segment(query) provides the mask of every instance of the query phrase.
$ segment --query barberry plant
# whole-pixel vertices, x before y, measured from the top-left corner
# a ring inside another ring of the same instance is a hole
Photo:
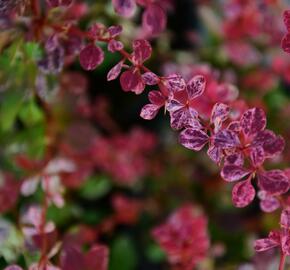
[[[5,159],[0,190],[1,212],[8,213],[8,219],[15,220],[15,225],[3,219],[3,242],[8,241],[12,230],[16,231],[17,254],[13,256],[8,251],[4,257],[6,270],[39,270],[118,269],[120,260],[123,269],[135,269],[137,265],[130,238],[118,237],[112,240],[112,234],[124,226],[132,226],[140,221],[142,213],[154,213],[158,207],[140,196],[141,179],[151,174],[158,178],[162,161],[151,160],[157,145],[157,139],[152,133],[138,128],[125,132],[110,114],[110,105],[106,98],[88,96],[88,78],[75,71],[77,61],[84,71],[92,72],[102,68],[105,63],[110,67],[106,75],[106,87],[119,78],[121,90],[139,95],[148,92],[149,103],[140,108],[140,117],[151,121],[162,113],[168,114],[171,128],[178,134],[178,142],[188,150],[201,151],[206,148],[206,154],[219,170],[221,178],[232,187],[231,195],[233,206],[243,208],[258,200],[262,211],[269,213],[280,210],[280,229],[270,232],[268,237],[255,241],[255,250],[261,252],[278,246],[281,252],[279,270],[285,269],[286,258],[290,253],[290,219],[289,208],[290,170],[287,166],[287,157],[283,165],[284,138],[267,126],[267,107],[259,101],[252,102],[245,92],[239,96],[238,87],[258,87],[262,97],[282,77],[286,84],[290,81],[290,60],[280,56],[281,49],[269,53],[269,58],[262,66],[262,54],[268,53],[267,46],[282,45],[284,52],[289,53],[289,33],[283,37],[277,14],[285,6],[274,1],[231,1],[221,6],[223,16],[222,33],[218,33],[213,21],[220,21],[211,12],[207,2],[200,1],[200,11],[210,30],[224,39],[224,44],[217,44],[219,50],[225,54],[230,64],[221,80],[212,67],[199,64],[180,65],[166,63],[161,74],[147,66],[155,53],[151,44],[159,41],[159,37],[166,34],[167,16],[177,8],[178,2],[163,0],[133,0],[100,2],[100,10],[110,9],[125,18],[123,25],[95,21],[90,10],[94,5],[79,1],[22,1],[9,0],[0,2],[0,24],[3,34],[0,79],[3,96],[0,110]],[[212,253],[207,227],[207,218],[196,205],[183,201],[183,205],[176,209],[163,224],[150,229],[149,233],[158,244],[148,257],[167,256],[170,268],[184,270],[194,269]],[[91,205],[90,201],[100,198],[110,201],[111,207],[107,216],[101,208],[98,214],[85,217],[86,205]],[[140,10],[141,27],[134,34],[126,33],[126,18],[136,19]],[[77,227],[66,230],[64,222],[56,219],[63,215],[68,215],[66,222],[77,222]],[[286,10],[283,16],[287,31],[289,32],[290,10]],[[211,53],[200,49],[197,59],[207,60]],[[213,63],[222,67],[225,63],[213,54]],[[253,76],[250,69],[260,65],[260,69]],[[110,56],[117,60],[115,64],[105,62]],[[264,25],[268,18],[275,18],[272,25]],[[194,34],[190,40],[198,44],[200,39]],[[122,252],[130,252],[123,263]],[[74,206],[74,196],[81,202]]]

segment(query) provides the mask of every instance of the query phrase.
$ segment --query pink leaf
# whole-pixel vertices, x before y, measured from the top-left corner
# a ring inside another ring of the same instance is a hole
[[[186,87],[189,99],[193,99],[198,97],[202,95],[205,89],[206,82],[204,77],[201,75],[196,75],[188,82]]]
[[[167,21],[166,15],[163,9],[159,6],[155,4],[150,4],[145,10],[142,17],[142,24],[144,31],[153,36],[155,36],[159,34],[165,29]]]
[[[185,80],[180,75],[176,74],[172,74],[164,78],[164,84],[169,91],[169,92],[173,93],[185,89],[186,85]]]
[[[240,122],[242,129],[245,135],[248,136],[255,134],[264,129],[266,125],[266,118],[265,114],[263,110],[259,108],[254,108],[247,110],[242,116]]]
[[[290,229],[290,210],[288,209],[284,209],[281,214],[280,219],[280,225],[285,228]]]
[[[269,171],[261,172],[257,174],[258,178],[258,184],[260,188],[261,189],[267,192],[268,194],[273,195],[279,195],[284,193],[288,191],[290,186],[289,185],[289,180],[288,178],[283,171],[279,170],[273,170]]]
[[[232,196],[233,204],[237,207],[241,208],[246,206],[250,204],[253,200],[255,196],[255,190],[253,186],[252,185],[250,180],[246,180],[238,183],[235,185],[232,191]]]
[[[254,247],[257,252],[260,252],[265,251],[271,249],[280,245],[280,240],[274,239],[269,237],[269,238],[260,239],[255,241],[255,247]]]
[[[290,239],[289,228],[282,228],[281,231],[281,244],[283,253],[284,253],[289,256],[290,254]]]
[[[194,124],[193,118],[194,119],[196,118],[198,114],[197,113],[194,109],[188,108],[190,109],[182,108],[181,109],[173,111],[170,112],[170,123],[172,128],[178,130],[182,128],[190,126]]]
[[[135,0],[112,0],[112,3],[115,10],[118,14],[124,17],[126,17],[128,18],[133,16],[136,9],[136,5]]]
[[[226,129],[220,131],[213,136],[213,142],[214,146],[224,148],[236,147],[241,144],[240,143],[239,139],[236,133]]]
[[[90,44],[81,50],[79,57],[81,66],[86,70],[93,70],[99,65],[103,62],[104,58],[104,54],[101,48],[92,44]]]
[[[114,52],[122,50],[124,47],[123,43],[114,39],[112,39],[108,44],[108,49],[110,52]]]
[[[84,257],[81,252],[77,247],[71,246],[69,247],[65,247],[61,255],[61,269],[64,270],[75,270],[86,269]]]
[[[215,162],[216,164],[220,164],[221,161],[223,157],[222,149],[218,147],[211,146],[211,148],[210,146],[207,152],[207,154],[211,160]]]
[[[225,165],[222,170],[221,173],[221,177],[225,180],[229,182],[232,182],[240,180],[245,177],[249,175],[251,172],[251,171],[240,166],[234,165]]]
[[[260,206],[262,210],[263,211],[267,213],[273,212],[274,211],[280,207],[280,202],[275,197],[269,196],[268,195],[263,199],[261,199]]]
[[[135,94],[139,94],[142,93],[145,87],[145,85],[139,72],[137,69],[130,69],[124,72],[123,72],[120,78],[120,80],[121,86],[124,91],[131,91],[137,93]]]
[[[283,37],[282,42],[282,48],[286,53],[290,53],[290,33],[288,33]]]
[[[150,85],[154,85],[158,84],[159,80],[159,77],[155,74],[151,72],[147,72],[143,74],[142,73],[142,77],[145,84]]]
[[[244,156],[239,152],[237,153],[236,153],[229,155],[225,158],[225,165],[232,165],[243,166],[244,162]]]
[[[122,69],[122,67],[124,62],[123,60],[121,61],[110,70],[107,75],[107,79],[108,81],[115,80],[119,75]]]
[[[151,57],[152,49],[151,45],[150,44],[147,40],[141,39],[137,40],[134,40],[133,42],[133,46],[132,61],[136,64],[141,64]]]
[[[284,23],[289,33],[290,31],[290,10],[285,10],[283,14]]]
[[[120,35],[121,34],[123,29],[122,30],[122,26],[118,25],[114,25],[116,26],[111,26],[107,29],[111,37],[114,38]]]
[[[7,266],[4,270],[24,270],[22,268],[17,265],[9,265],[11,266]]]
[[[109,251],[107,247],[102,245],[94,245],[85,256],[85,260],[87,268],[85,269],[92,270],[107,270],[108,268],[108,261]]]
[[[148,104],[144,106],[141,111],[140,115],[143,119],[150,120],[154,118],[157,114],[160,107],[156,105],[152,104]]]
[[[180,133],[180,135],[179,140],[182,145],[189,149],[197,151],[201,150],[208,141],[209,138],[207,134],[204,132],[200,130],[190,129],[192,128],[188,128],[184,130]]]

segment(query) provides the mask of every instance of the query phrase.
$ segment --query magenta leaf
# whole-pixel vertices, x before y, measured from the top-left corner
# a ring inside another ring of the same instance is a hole
[[[81,50],[79,57],[81,66],[86,70],[93,70],[99,65],[103,62],[104,58],[104,54],[101,48],[93,44],[89,44]]]
[[[115,26],[111,26],[107,29],[112,39],[113,38],[114,38],[118,36],[122,33],[122,29],[123,30],[121,25],[113,25]]]
[[[108,261],[109,251],[107,247],[102,245],[94,245],[85,256],[85,262],[88,270],[107,270],[108,268]]]
[[[221,161],[223,157],[223,153],[221,148],[213,146],[210,146],[207,152],[207,154],[211,160],[215,162],[216,164],[220,164]]]
[[[274,211],[280,207],[280,202],[275,197],[269,196],[267,196],[263,199],[261,199],[260,204],[260,206],[261,210],[267,213],[273,212]]]
[[[224,148],[238,147],[237,146],[241,144],[240,143],[239,138],[235,132],[228,130],[224,129],[216,133],[213,137],[213,142],[214,146]]]
[[[124,61],[123,60],[121,61],[117,64],[108,72],[107,76],[107,80],[109,81],[114,80],[120,75]]]
[[[206,82],[204,77],[201,75],[196,75],[188,82],[186,87],[189,99],[193,99],[202,95],[205,89]]]
[[[162,79],[164,80],[164,84],[169,91],[169,92],[173,93],[185,89],[186,85],[185,80],[180,75],[176,74],[172,74]]]
[[[207,134],[201,130],[197,130],[189,128],[187,128],[180,133],[179,140],[182,145],[189,149],[197,151],[201,150],[208,141],[209,138]]]
[[[124,47],[123,43],[114,39],[112,39],[108,44],[108,49],[109,51],[114,53],[114,52],[122,50]]]
[[[229,113],[230,110],[228,105],[221,103],[216,103],[213,108],[211,114],[211,120],[210,120],[212,124],[214,124],[215,133],[216,131],[217,133],[219,129],[220,130],[222,122],[223,122],[226,120],[227,120]]]
[[[178,130],[185,127],[190,126],[194,124],[193,118],[196,118],[197,116],[197,112],[193,109],[189,108],[189,110],[183,107],[180,109],[175,111],[171,111],[170,114],[170,123],[172,128]]]
[[[290,229],[290,210],[288,209],[284,209],[281,214],[280,219],[280,225],[285,228]]]
[[[128,18],[133,16],[136,9],[136,5],[135,0],[112,0],[112,3],[115,10],[118,14],[124,17],[126,17]]]
[[[261,189],[267,192],[268,194],[273,195],[279,195],[284,193],[288,191],[290,186],[288,177],[287,177],[283,171],[279,170],[274,170],[257,173],[258,179],[258,184],[260,188]]]
[[[67,247],[66,246],[61,255],[61,269],[64,270],[75,270],[86,269],[86,267],[84,257],[80,250],[77,247],[71,246]]]
[[[225,181],[232,182],[240,180],[245,177],[249,175],[250,175],[251,171],[240,166],[236,165],[225,165],[222,170],[221,172],[221,176]]]
[[[152,72],[147,72],[143,74],[142,75],[143,80],[146,85],[154,85],[158,84],[159,80],[159,77],[155,74]]]
[[[289,256],[290,254],[290,239],[289,228],[282,228],[281,231],[281,244],[283,253]]]
[[[237,207],[241,208],[246,206],[250,204],[253,200],[255,196],[255,190],[253,186],[252,185],[250,180],[245,180],[247,181],[242,181],[238,183],[233,187],[232,194],[232,198],[233,204]]]
[[[259,108],[254,108],[247,110],[242,116],[240,122],[240,124],[245,135],[248,136],[255,134],[260,131],[264,129],[266,125],[266,118],[265,114],[263,110]]]
[[[138,94],[142,93],[145,87],[145,85],[139,72],[139,70],[135,69],[130,69],[124,72],[123,72],[120,78],[120,80],[121,86],[124,91],[131,91],[136,93],[137,94]]]
[[[277,232],[270,232],[268,238],[260,239],[255,241],[255,247],[254,247],[257,252],[260,252],[265,251],[271,249],[280,245],[280,234]]]
[[[242,154],[243,153],[238,152],[227,156],[225,159],[225,165],[232,165],[243,166],[244,162],[244,158]]]
[[[7,266],[4,270],[23,270],[23,268],[22,268],[17,265],[9,265],[11,266]]]
[[[141,64],[151,57],[152,49],[151,45],[150,44],[147,40],[142,39],[138,39],[133,41],[133,47],[132,60],[136,65]]]
[[[153,90],[154,91],[150,91],[148,95],[149,99],[151,103],[157,105],[161,107],[162,106],[165,104],[166,99],[163,94],[159,91]]]
[[[250,149],[250,158],[253,166],[257,168],[258,167],[262,165],[265,159],[265,153],[263,147],[259,146],[258,147],[254,147]]]
[[[144,119],[148,120],[152,120],[157,114],[160,107],[157,105],[152,104],[148,104],[144,106],[141,111],[140,116]]]
[[[282,42],[282,48],[286,53],[290,53],[290,32],[288,33],[283,37]]]
[[[155,4],[150,4],[145,10],[142,17],[142,26],[146,33],[151,34],[149,35],[155,36],[159,34],[165,29],[167,21],[167,19],[166,15],[164,11],[160,6]]]
[[[240,122],[238,121],[234,121],[232,122],[228,125],[227,129],[237,133],[239,133],[241,129]]]

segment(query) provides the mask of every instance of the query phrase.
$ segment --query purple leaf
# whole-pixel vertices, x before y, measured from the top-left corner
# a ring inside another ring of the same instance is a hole
[[[123,43],[114,39],[112,39],[108,44],[108,49],[110,52],[114,52],[122,50],[124,47]]]
[[[241,129],[240,122],[238,121],[234,121],[232,122],[228,125],[227,129],[237,133],[239,133]]]
[[[200,130],[190,129],[192,128],[187,128],[180,133],[179,140],[182,145],[189,149],[197,151],[201,150],[208,141],[209,138],[207,134],[204,132]]]
[[[279,195],[284,193],[288,191],[290,186],[289,185],[289,180],[288,178],[283,171],[279,170],[273,170],[269,171],[261,172],[257,174],[258,178],[258,184],[260,188],[261,189],[267,192],[268,194],[273,195]]]
[[[221,103],[216,103],[213,108],[211,114],[211,120],[210,120],[213,125],[214,123],[214,125],[215,132],[219,132],[218,131],[221,127],[222,122],[223,122],[228,118],[229,112],[230,110],[228,105]]]
[[[136,5],[135,0],[112,0],[112,3],[115,11],[120,15],[128,18],[133,16],[136,9]]]
[[[173,111],[170,112],[170,119],[171,127],[174,129],[178,130],[185,127],[191,126],[193,124],[193,119],[195,119],[196,118],[198,114],[197,113],[194,109],[188,108],[190,109],[182,108],[181,109]]]
[[[142,39],[138,39],[133,41],[133,47],[132,60],[136,65],[141,64],[151,57],[152,49],[151,45],[150,44],[147,40]]]
[[[205,89],[206,82],[204,77],[201,75],[196,75],[188,82],[186,87],[188,95],[188,96],[190,100],[198,97],[202,95]]]
[[[242,116],[240,122],[243,132],[246,136],[249,136],[257,133],[265,128],[266,124],[266,118],[265,114],[263,110],[259,108],[254,108],[247,110]]]
[[[140,115],[143,119],[150,120],[154,118],[157,114],[160,107],[156,105],[152,104],[148,104],[144,106],[141,111]]]
[[[263,147],[259,146],[257,147],[252,147],[250,150],[250,158],[253,166],[257,168],[262,165],[265,159],[265,153]]]
[[[221,176],[225,181],[232,182],[240,180],[245,177],[249,175],[250,175],[251,171],[240,166],[234,165],[225,165],[222,170],[221,172]]]
[[[172,74],[164,78],[164,84],[169,91],[169,92],[173,93],[185,89],[186,85],[185,80],[180,75],[176,74]]]
[[[121,86],[124,91],[131,91],[136,93],[137,94],[138,94],[142,93],[145,87],[145,85],[139,72],[137,69],[130,69],[126,71],[121,74],[120,79]]]
[[[212,146],[210,146],[207,152],[207,154],[211,160],[215,162],[216,164],[220,164],[221,161],[223,157],[223,153],[221,148]]]
[[[288,209],[284,209],[281,214],[280,219],[280,225],[285,228],[290,229],[290,210]]]
[[[103,62],[104,58],[104,54],[101,48],[93,44],[89,44],[81,50],[79,57],[81,66],[86,70],[93,70],[99,65]]]
[[[155,4],[150,4],[145,10],[142,17],[142,26],[146,33],[151,34],[149,35],[155,36],[159,34],[165,29],[167,21],[167,18],[165,13],[163,9],[159,6]]]
[[[123,60],[121,61],[117,64],[109,71],[107,75],[107,79],[108,81],[115,80],[119,75],[122,69],[122,67],[124,62]]]
[[[250,180],[245,180],[247,181],[242,181],[236,184],[233,189],[232,192],[232,199],[233,203],[236,207],[241,208],[246,206],[250,204],[253,200],[255,196],[255,190],[253,186],[252,185]]]
[[[154,85],[158,84],[159,80],[159,77],[155,74],[151,72],[147,72],[143,74],[142,75],[143,80],[146,85]]]
[[[243,157],[242,153],[238,152],[227,156],[225,159],[225,165],[232,165],[243,166],[244,162],[244,155]]]
[[[61,269],[64,270],[75,270],[86,269],[84,257],[79,249],[73,246],[67,246],[69,247],[65,247],[61,255]]]
[[[274,211],[280,207],[280,202],[275,197],[269,196],[268,195],[263,199],[261,199],[260,204],[260,206],[261,210],[267,213],[273,212]]]
[[[111,38],[114,38],[118,36],[122,33],[122,29],[123,30],[121,25],[113,25],[115,26],[111,26],[107,29],[109,33]]]
[[[290,31],[290,10],[285,10],[283,14],[283,17],[284,23],[289,33]]]
[[[240,145],[240,143],[239,138],[235,132],[228,130],[225,129],[218,132],[213,136],[213,142],[214,146],[224,148],[236,147]]]

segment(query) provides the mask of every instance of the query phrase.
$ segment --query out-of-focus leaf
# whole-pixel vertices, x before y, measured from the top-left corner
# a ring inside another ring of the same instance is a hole
[[[88,179],[81,188],[80,191],[80,195],[85,198],[90,200],[97,199],[104,196],[105,195],[109,192],[112,187],[112,185],[108,178],[102,177],[92,177]]]
[[[19,112],[19,117],[26,126],[31,126],[40,122],[44,119],[44,115],[42,111],[38,106],[33,100],[29,100],[29,101],[23,104]]]
[[[158,245],[154,243],[152,243],[147,247],[146,252],[147,257],[151,260],[149,261],[151,261],[155,263],[158,263],[162,261],[166,258],[164,251]]]
[[[39,44],[33,42],[29,42],[25,44],[24,47],[25,52],[28,57],[29,58],[35,60],[39,59],[41,55],[41,50]]]
[[[137,262],[137,255],[135,251],[135,249],[132,242],[129,238],[125,236],[121,236],[115,240],[112,246],[111,251],[110,263],[109,270],[131,270],[135,269]]]

